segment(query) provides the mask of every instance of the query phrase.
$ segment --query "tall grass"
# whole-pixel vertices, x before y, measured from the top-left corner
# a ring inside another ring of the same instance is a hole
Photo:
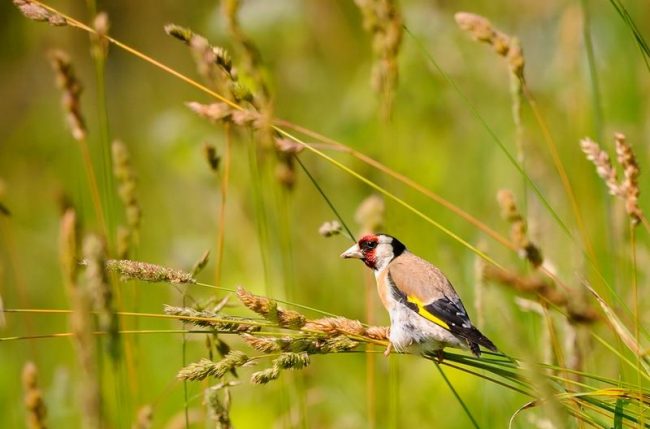
[[[13,380],[25,362],[34,359],[43,375],[23,382],[30,400],[24,413],[0,417],[5,425],[43,425],[46,407],[53,426],[82,424],[86,427],[362,427],[406,427],[425,422],[442,427],[647,427],[649,366],[645,325],[648,229],[640,177],[648,158],[642,142],[642,124],[621,129],[611,117],[633,117],[603,108],[620,84],[599,73],[597,20],[614,28],[617,12],[626,25],[617,40],[633,35],[638,46],[624,45],[639,65],[646,61],[645,40],[631,13],[618,1],[610,11],[582,2],[584,47],[592,95],[593,127],[557,118],[580,113],[561,104],[538,68],[546,53],[528,33],[516,37],[496,29],[508,26],[501,15],[456,14],[458,25],[506,59],[506,74],[495,56],[481,57],[453,25],[453,11],[389,1],[357,1],[357,7],[310,5],[293,17],[326,19],[336,25],[327,37],[356,44],[353,34],[372,39],[372,81],[377,100],[354,80],[349,86],[364,94],[351,113],[341,98],[309,100],[314,70],[305,75],[283,71],[310,67],[242,23],[262,5],[226,1],[219,13],[227,24],[218,44],[180,25],[165,25],[165,32],[185,43],[176,66],[125,43],[129,35],[111,36],[105,22],[88,25],[41,1],[13,0],[27,18],[85,32],[92,38],[98,120],[85,124],[79,79],[68,56],[56,53],[54,64],[64,99],[64,112],[79,147],[84,174],[53,168],[53,173],[81,180],[86,192],[63,205],[60,254],[64,288],[55,283],[56,262],[44,262],[46,276],[27,270],[26,252],[37,251],[44,261],[57,261],[56,250],[28,237],[21,225],[30,202],[15,196],[2,201],[0,267],[9,266],[11,288],[1,288],[8,324],[0,345],[10,351],[3,380]],[[440,357],[392,355],[388,361],[376,355],[387,346],[387,328],[380,326],[372,279],[335,259],[348,242],[318,237],[317,226],[335,217],[342,226],[325,235],[347,232],[356,208],[370,192],[383,196],[380,216],[359,224],[363,232],[385,228],[449,274],[466,301],[471,302],[473,281],[486,283],[480,294],[481,326],[503,350],[477,358],[451,349]],[[108,142],[124,117],[111,118],[112,56],[121,61],[139,60],[137,68],[162,71],[164,81],[192,87],[191,95],[172,93],[174,106],[190,108],[170,155],[161,156],[150,146],[138,144],[131,159],[114,143],[115,180],[110,173]],[[78,362],[73,384],[84,393],[81,409],[65,408],[74,390],[51,374],[56,366],[71,367]],[[418,13],[440,20],[442,44],[430,43],[430,29],[420,26]],[[315,38],[332,58],[356,59],[356,51]],[[199,148],[203,134],[217,140],[206,167]],[[189,267],[207,246],[214,252],[213,270],[204,271],[207,253],[190,273]],[[319,83],[330,90],[347,84],[332,71]],[[10,408],[21,399],[9,388],[0,397]],[[9,184],[19,190],[20,171],[10,168]],[[309,55],[318,67],[329,67],[329,56]],[[41,209],[33,219],[52,222],[56,215]],[[44,281],[53,292],[51,298],[34,294]],[[584,128],[595,129],[594,140],[577,141]],[[559,74],[553,77],[567,85],[576,85],[575,77]],[[469,255],[480,260],[477,280],[473,277]],[[190,52],[203,84],[190,75]],[[502,190],[523,181],[521,196]],[[162,35],[153,37],[157,45],[177,46]],[[184,186],[207,178],[201,192]],[[522,13],[521,20],[535,21],[537,10]],[[94,222],[90,222],[84,201],[92,202]],[[39,186],[53,177],[28,177]],[[90,16],[97,15],[95,2],[87,2]],[[136,259],[163,260],[163,265],[140,262]],[[36,122],[33,127],[56,128],[61,126]],[[61,338],[75,339],[71,349]],[[123,204],[117,208],[116,187]]]

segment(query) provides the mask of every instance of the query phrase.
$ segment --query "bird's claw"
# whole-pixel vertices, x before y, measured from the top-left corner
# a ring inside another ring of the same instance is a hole
[[[392,350],[392,343],[389,343],[384,352],[384,356],[387,357],[389,356]]]

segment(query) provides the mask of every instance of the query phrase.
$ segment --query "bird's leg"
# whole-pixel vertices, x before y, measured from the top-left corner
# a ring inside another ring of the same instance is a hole
[[[389,356],[393,348],[392,343],[389,342],[387,348],[386,346],[386,350],[384,352],[384,356],[387,357]]]
[[[439,349],[434,352],[434,353],[437,364],[441,364],[444,360],[444,353],[443,349]]]

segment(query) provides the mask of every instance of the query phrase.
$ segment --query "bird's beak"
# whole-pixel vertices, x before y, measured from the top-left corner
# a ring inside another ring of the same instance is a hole
[[[352,258],[363,259],[363,255],[358,244],[355,244],[340,255],[340,257],[345,259]]]

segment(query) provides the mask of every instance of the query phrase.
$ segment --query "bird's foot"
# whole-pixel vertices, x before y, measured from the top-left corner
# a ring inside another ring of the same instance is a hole
[[[386,349],[383,354],[384,354],[385,357],[388,357],[390,354],[393,348],[392,343],[389,342],[388,347],[387,345]]]
[[[437,349],[433,354],[437,364],[441,364],[444,360],[444,358],[445,358],[443,349]]]

